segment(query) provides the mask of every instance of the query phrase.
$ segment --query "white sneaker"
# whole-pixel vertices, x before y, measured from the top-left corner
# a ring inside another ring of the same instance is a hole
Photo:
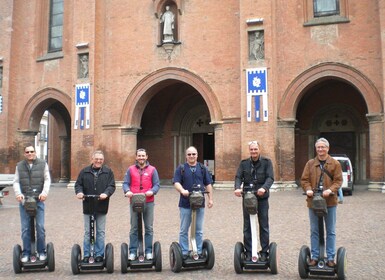
[[[152,260],[153,258],[153,257],[152,253],[147,253],[146,256],[147,261],[148,260]]]
[[[47,255],[43,253],[39,255],[39,260],[41,261],[45,261],[47,259]]]
[[[133,254],[130,254],[128,259],[131,261],[134,261],[136,259],[136,255],[132,253]]]
[[[28,262],[29,258],[29,256],[24,256],[21,258],[21,262],[24,263]]]

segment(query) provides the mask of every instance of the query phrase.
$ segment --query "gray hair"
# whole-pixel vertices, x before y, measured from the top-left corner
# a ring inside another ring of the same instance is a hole
[[[327,139],[323,138],[320,138],[316,141],[315,146],[320,142],[324,143],[325,145],[325,146],[329,147],[329,143]]]

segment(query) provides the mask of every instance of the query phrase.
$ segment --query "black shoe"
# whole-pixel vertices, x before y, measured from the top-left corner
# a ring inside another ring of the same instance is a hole
[[[245,260],[247,261],[251,261],[251,252],[246,252],[245,255]]]
[[[95,258],[95,262],[103,262],[103,257],[102,256],[98,256]]]
[[[89,263],[89,257],[84,257],[82,261],[84,263]]]
[[[262,262],[266,262],[267,260],[267,253],[263,253],[263,251],[260,255],[260,261]]]

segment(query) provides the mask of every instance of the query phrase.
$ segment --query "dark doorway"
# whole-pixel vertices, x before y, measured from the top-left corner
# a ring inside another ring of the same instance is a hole
[[[343,154],[347,155],[350,159],[352,163],[353,167],[355,167],[355,146],[356,148],[355,139],[355,133],[353,132],[325,132],[320,134],[320,137],[324,137],[325,138],[329,141],[330,145],[330,147],[329,154],[333,155],[334,154]]]
[[[197,147],[198,155],[198,161],[203,162],[208,168],[212,176],[214,181],[215,177],[214,170],[215,159],[215,155],[214,134],[212,133],[194,133],[193,136],[193,146]]]

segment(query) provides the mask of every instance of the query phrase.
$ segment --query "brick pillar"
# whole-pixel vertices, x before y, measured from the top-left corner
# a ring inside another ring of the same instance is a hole
[[[278,130],[277,149],[277,164],[274,166],[278,169],[275,172],[275,176],[276,176],[274,184],[276,188],[290,188],[297,187],[295,180],[295,149],[294,151],[295,143],[295,125],[298,120],[292,119],[279,119],[277,129]]]
[[[69,182],[69,175],[70,155],[71,155],[70,148],[70,142],[68,137],[66,136],[59,136],[61,144],[60,146],[61,152],[60,154],[61,158],[60,173],[60,177],[59,182],[61,183],[65,183]]]
[[[384,121],[383,114],[368,114],[367,117],[369,124],[369,156],[370,172],[369,183],[368,190],[381,191],[384,187],[384,139]]]

